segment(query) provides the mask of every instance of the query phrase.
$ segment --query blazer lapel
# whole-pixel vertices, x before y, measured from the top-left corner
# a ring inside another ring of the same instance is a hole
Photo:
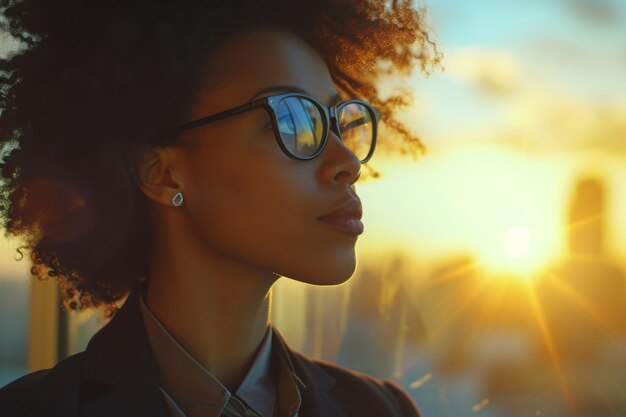
[[[332,396],[332,389],[336,382],[334,378],[325,371],[318,365],[312,362],[305,357],[290,349],[281,334],[273,326],[273,333],[278,340],[282,351],[293,366],[296,374],[307,387],[301,391],[301,397],[302,401],[300,410],[298,414],[299,417],[346,417],[344,412]]]
[[[137,299],[143,286],[139,284],[129,295],[127,300],[111,321],[92,338],[85,351],[80,403],[80,415],[86,417],[166,417],[161,394],[158,384],[157,368],[151,352],[140,313]],[[299,417],[347,417],[332,396],[332,389],[336,380],[319,366],[298,353],[291,350],[280,333],[274,327],[273,332],[284,355],[291,364],[297,375],[307,387],[301,391],[302,401]]]
[[[137,297],[142,286],[138,285],[129,295],[125,303],[110,322],[93,337],[86,348],[84,359],[83,378],[80,402],[80,415],[87,417],[139,417],[143,416],[166,417],[158,382],[157,368],[153,358],[137,304]]]

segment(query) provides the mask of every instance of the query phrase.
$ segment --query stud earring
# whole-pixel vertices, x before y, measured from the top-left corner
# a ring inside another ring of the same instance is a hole
[[[182,205],[184,198],[182,193],[181,192],[177,192],[172,198],[172,204],[176,207],[178,207]]]

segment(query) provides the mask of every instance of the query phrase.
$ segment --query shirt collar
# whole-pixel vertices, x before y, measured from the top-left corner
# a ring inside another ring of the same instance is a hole
[[[257,354],[249,370],[244,379],[236,391],[236,395],[258,414],[264,417],[272,417],[276,398],[276,383],[271,360],[272,344],[272,330],[270,325],[268,329]]]
[[[160,383],[162,387],[185,413],[187,417],[194,417],[203,414],[210,417],[218,417],[221,413],[229,399],[231,394],[227,388],[188,353],[161,323],[143,301],[143,296],[139,296],[140,309],[151,349],[155,359],[159,373]]]
[[[160,322],[145,303],[141,292],[138,300],[149,343],[159,370],[161,386],[176,402],[188,417],[202,416],[217,417],[221,414],[232,394],[225,386],[186,351]],[[262,417],[273,417],[276,405],[280,410],[280,414],[292,416],[299,410],[301,403],[300,388],[307,387],[296,374],[293,366],[279,338],[275,337],[270,324],[251,367],[236,392],[237,396]],[[277,388],[280,393],[277,404]]]

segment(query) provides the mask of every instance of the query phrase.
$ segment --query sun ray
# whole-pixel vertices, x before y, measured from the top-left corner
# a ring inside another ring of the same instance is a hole
[[[593,306],[589,301],[582,296],[574,289],[562,280],[557,274],[549,273],[551,279],[550,282],[554,284],[559,291],[575,303],[597,326],[604,334],[612,338],[614,333],[610,328],[610,325],[603,320],[599,315],[595,313]]]
[[[575,222],[573,222],[565,226],[564,231],[570,231],[573,229],[579,228],[587,225],[588,224],[601,219],[604,216],[601,214],[597,214],[595,215],[586,217]]]
[[[455,279],[474,271],[480,270],[481,265],[478,261],[473,261],[462,265],[456,268],[454,268],[442,275],[437,277],[437,283],[443,283]]]
[[[483,291],[483,296],[478,304],[478,309],[473,314],[472,320],[468,323],[468,327],[466,338],[466,343],[470,344],[474,342],[478,336],[484,333],[484,330],[492,328],[492,321],[497,314],[504,300],[504,296],[508,288],[512,282],[511,280],[500,280],[495,288],[490,284],[488,290]]]
[[[469,309],[479,297],[489,290],[487,286],[484,282],[483,284],[474,286],[473,292],[469,294],[465,294],[462,298],[463,301],[453,308],[448,311],[441,323],[438,323],[437,329],[432,333],[430,338],[432,342],[437,341],[441,335],[445,333],[451,325],[451,324],[456,322],[460,315]]]
[[[590,263],[599,263],[604,261],[605,260],[602,256],[598,255],[591,254],[585,253],[570,252],[568,255],[568,259],[574,261],[578,261]]]
[[[532,285],[526,285],[535,317],[538,324],[547,349],[562,390],[566,404],[572,417],[578,417],[579,415],[574,396],[560,360],[556,346],[552,338],[548,325],[546,321],[544,312]]]

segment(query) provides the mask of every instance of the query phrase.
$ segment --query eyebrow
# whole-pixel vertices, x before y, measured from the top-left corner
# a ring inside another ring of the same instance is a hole
[[[304,94],[311,96],[314,96],[306,90],[296,86],[271,86],[262,89],[258,91],[254,94],[250,100],[252,100],[262,94],[266,93],[281,92],[279,91],[294,92]],[[340,94],[336,93],[330,97],[330,105],[332,106],[336,105],[342,101],[343,99]]]

